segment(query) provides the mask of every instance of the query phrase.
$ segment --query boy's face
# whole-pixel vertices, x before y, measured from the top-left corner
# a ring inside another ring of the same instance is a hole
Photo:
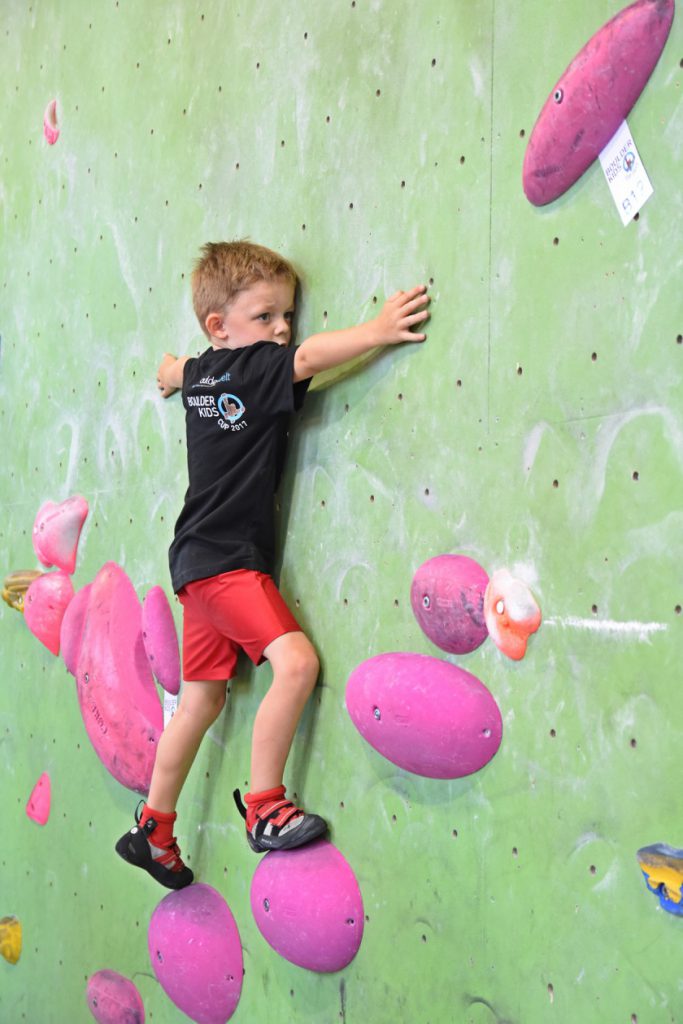
[[[259,281],[238,294],[223,314],[211,314],[207,319],[207,324],[214,348],[239,348],[248,346],[260,341],[271,341],[284,346],[288,345],[291,339],[294,310],[294,285],[284,278],[270,281]]]

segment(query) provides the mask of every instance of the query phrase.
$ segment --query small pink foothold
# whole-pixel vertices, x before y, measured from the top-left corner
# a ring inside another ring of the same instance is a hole
[[[26,813],[29,818],[41,826],[46,824],[49,818],[51,802],[51,785],[49,776],[45,771],[40,777],[32,791],[26,806]]]
[[[41,506],[37,514],[32,533],[33,544],[36,555],[44,565],[57,567],[70,574],[75,571],[77,549],[81,531],[89,510],[87,500],[81,496],[75,495],[58,504],[48,501]]]
[[[171,607],[163,589],[159,586],[154,586],[145,596],[142,608],[142,628],[144,647],[154,675],[163,688],[170,694],[174,695],[178,693],[180,688],[180,659],[177,635]]]
[[[86,995],[88,1007],[98,1024],[144,1024],[145,1020],[144,1005],[138,990],[132,981],[115,971],[105,969],[97,972],[90,977],[87,984]]]
[[[60,630],[67,607],[74,595],[73,587],[70,576],[60,570],[42,575],[34,580],[26,592],[24,603],[24,618],[29,629],[53,654],[58,655],[60,650]]]
[[[44,116],[43,127],[44,136],[49,145],[54,145],[58,140],[60,133],[57,111],[57,100],[53,99],[48,104],[45,110]]]
[[[253,876],[250,898],[253,915],[261,934],[276,952],[288,961],[306,969],[322,973],[330,973],[342,970],[353,960],[361,944],[364,925],[364,911],[361,893],[353,871],[339,850],[327,840],[320,840],[290,851],[270,852],[262,859]]]
[[[240,999],[243,977],[243,956],[239,932],[231,911],[224,899],[214,888],[202,883],[197,883],[167,895],[158,905],[151,916],[148,932],[148,947],[151,964],[158,981],[171,1001],[192,1020],[200,1024],[225,1024],[234,1013]]]
[[[502,569],[493,573],[486,590],[484,601],[484,613],[488,629],[492,639],[501,652],[513,660],[521,660],[526,653],[528,637],[538,629],[541,623],[541,612],[528,586],[522,581],[513,577],[507,569]]]

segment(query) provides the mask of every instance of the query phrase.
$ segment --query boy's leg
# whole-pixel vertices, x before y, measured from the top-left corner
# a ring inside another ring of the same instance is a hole
[[[265,648],[264,655],[271,664],[273,672],[272,683],[258,710],[253,727],[251,762],[251,789],[256,792],[272,789],[282,784],[285,765],[296,729],[305,705],[315,686],[319,670],[319,662],[314,648],[303,632],[291,632],[278,637]]]
[[[252,849],[258,852],[275,849],[289,849],[303,845],[322,835],[327,829],[327,823],[319,815],[308,814],[286,799],[282,782],[285,765],[297,726],[306,703],[315,685],[319,669],[318,658],[311,644],[301,631],[284,633],[268,644],[263,653],[270,662],[273,670],[272,683],[258,710],[253,728],[251,770],[251,792],[245,795],[246,809],[242,807],[238,790],[234,795],[246,819],[247,837]]]
[[[173,833],[176,802],[197,753],[203,737],[224,706],[226,694],[226,681],[186,681],[178,708],[159,739],[148,799],[135,826],[116,843],[116,851],[128,862],[143,868],[165,887],[176,889],[189,885],[193,880],[193,872],[183,864]]]
[[[191,680],[184,683],[180,701],[176,712],[163,731],[159,739],[147,804],[155,810],[169,814],[175,811],[178,798],[206,731],[214,722],[225,705],[226,695],[226,681],[205,681]]]

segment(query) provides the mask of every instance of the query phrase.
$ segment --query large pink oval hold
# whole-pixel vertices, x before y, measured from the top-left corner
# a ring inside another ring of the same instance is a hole
[[[88,1007],[98,1024],[144,1024],[145,1020],[144,1004],[137,988],[132,981],[115,971],[105,969],[97,972],[90,977],[87,984],[86,995]]]
[[[610,140],[637,100],[658,61],[670,31],[674,14],[674,0],[639,0],[622,10],[593,35],[567,68],[546,100],[531,134],[524,159],[523,185],[526,196],[536,206],[547,204],[562,195],[586,170]]]
[[[164,590],[159,586],[154,586],[145,596],[142,609],[142,632],[144,645],[153,673],[163,688],[172,695],[178,694],[180,687],[180,658],[177,634],[171,608]]]
[[[463,777],[479,770],[489,762],[498,750],[502,735],[502,720],[497,704],[488,689],[472,674],[445,661],[425,655],[408,653],[388,653],[373,657],[360,664],[350,675],[346,690],[346,702],[350,717],[365,740],[388,760],[406,770],[425,777],[448,779]]]
[[[488,632],[484,616],[484,596],[489,578],[484,569],[474,559],[461,555],[445,554],[430,559],[421,565],[415,573],[411,587],[411,604],[417,621],[428,638],[440,648],[451,653],[462,654],[472,652],[486,639]]]
[[[73,574],[76,565],[77,549],[81,531],[88,513],[88,502],[82,496],[76,495],[58,504],[48,501],[40,507],[34,523],[32,535],[34,550],[40,561],[47,566],[55,566],[69,574]]]
[[[70,576],[61,570],[44,574],[34,580],[29,587],[24,597],[24,618],[29,629],[53,654],[58,655],[60,650],[60,633],[62,621],[68,605],[74,596],[74,591]]]
[[[26,813],[29,818],[41,826],[45,825],[49,819],[51,804],[51,785],[50,778],[47,772],[43,772],[33,789],[26,806]]]
[[[157,742],[163,728],[163,712],[143,645],[141,605],[131,581],[120,566],[110,561],[103,566],[90,586],[85,607],[74,616],[73,631],[80,634],[80,644],[76,640],[69,657],[72,664],[73,651],[77,649],[75,678],[80,709],[88,735],[99,758],[111,774],[123,785],[142,794],[148,793],[155,758]]]
[[[167,995],[178,1008],[198,1024],[224,1024],[233,1014],[240,999],[243,975],[243,960],[240,936],[233,915],[223,897],[209,885],[198,883],[171,893],[160,902],[152,914],[148,931],[148,949],[154,973]]]
[[[355,956],[361,944],[364,924],[364,913],[361,893],[351,867],[339,851],[327,840],[319,840],[300,848],[266,854],[256,870],[251,884],[251,908],[260,932],[273,949],[290,962],[315,972],[336,972],[347,966]]]

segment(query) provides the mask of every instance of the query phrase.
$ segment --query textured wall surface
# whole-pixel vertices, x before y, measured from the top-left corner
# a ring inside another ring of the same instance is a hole
[[[333,840],[357,872],[367,917],[360,954],[342,974],[317,976],[284,962],[265,944],[250,915],[249,886],[255,866],[229,793],[247,779],[250,723],[268,680],[268,668],[241,667],[228,711],[207,737],[180,806],[179,841],[197,875],[225,896],[242,932],[246,979],[235,1021],[373,1024],[662,1023],[683,1020],[682,924],[647,893],[635,859],[636,848],[662,839],[681,847],[681,653],[683,456],[681,271],[683,22],[679,11],[665,52],[628,122],[656,191],[635,222],[623,229],[597,164],[565,196],[544,210],[530,207],[521,188],[521,161],[534,120],[555,80],[591,34],[622,6],[614,0],[502,3],[498,0],[343,0],[290,2],[5,0],[0,35],[5,98],[1,109],[0,424],[4,441],[0,546],[2,573],[36,566],[30,530],[40,503],[80,493],[90,501],[74,582],[82,586],[111,558],[123,565],[141,596],[154,584],[168,585],[166,551],[186,485],[180,400],[161,402],[153,374],[162,352],[204,348],[191,308],[187,276],[202,242],[244,236],[284,251],[303,271],[299,335],[364,319],[394,289],[430,280],[433,303],[428,342],[387,352],[356,371],[321,380],[298,419],[281,500],[282,586],[322,655],[323,679],[301,725],[288,773],[289,786],[330,819]],[[41,1024],[87,1021],[86,979],[105,967],[135,980],[151,1021],[186,1020],[169,1002],[150,971],[146,927],[163,891],[115,857],[112,844],[128,825],[137,799],[106,773],[86,738],[71,675],[29,633],[17,612],[2,604],[0,710],[0,913],[21,919],[25,945],[18,965],[0,960],[0,1020]],[[343,707],[346,679],[360,660],[385,651],[438,654],[413,619],[409,598],[411,575],[426,558],[449,551],[469,554],[488,570],[508,566],[531,583],[546,617],[523,662],[509,663],[490,642],[456,662],[485,681],[500,706],[505,728],[499,753],[483,771],[457,782],[427,780],[395,768],[362,742]],[[52,814],[43,829],[25,817],[24,805],[43,770],[52,778]],[[42,138],[43,110],[56,96],[62,135],[52,148]]]

